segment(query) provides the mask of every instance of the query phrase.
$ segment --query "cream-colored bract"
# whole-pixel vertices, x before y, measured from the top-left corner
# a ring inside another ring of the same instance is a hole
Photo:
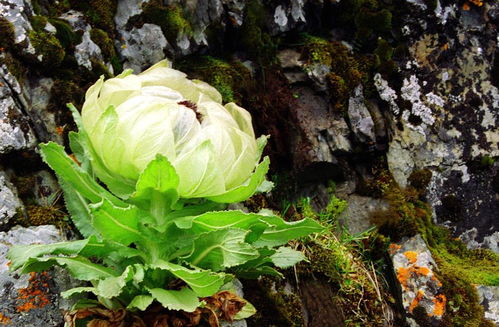
[[[179,177],[178,195],[183,198],[192,198],[218,196],[242,185],[248,181],[260,159],[262,140],[256,141],[250,114],[244,109],[233,103],[223,105],[220,93],[206,82],[187,79],[186,74],[171,68],[170,62],[163,60],[137,76],[128,71],[105,81],[102,76],[87,92],[82,111],[82,122],[95,156],[93,166],[95,174],[115,192],[126,197],[128,188],[132,190],[140,174],[148,164],[158,154],[164,155],[174,167]]]

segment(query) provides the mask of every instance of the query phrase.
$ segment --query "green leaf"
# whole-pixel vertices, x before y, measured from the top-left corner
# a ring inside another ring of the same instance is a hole
[[[125,208],[116,207],[111,203],[105,200],[100,203],[91,207],[93,218],[92,224],[97,231],[106,239],[112,240],[122,244],[127,245],[144,239],[139,230],[139,212],[137,208],[132,206]]]
[[[44,144],[40,144],[40,150],[43,160],[56,172],[57,176],[71,186],[83,196],[91,202],[96,204],[104,198],[117,206],[127,206],[124,202],[114,196],[102,187],[86,172],[73,161],[65,152],[63,147],[53,142],[51,142]]]
[[[224,203],[231,203],[243,201],[247,199],[252,196],[265,179],[265,176],[269,168],[270,161],[268,157],[265,157],[260,164],[256,167],[255,171],[251,176],[247,184],[237,187],[223,194],[216,196],[208,197],[208,199],[215,202]]]
[[[188,312],[192,312],[201,305],[195,292],[188,288],[185,287],[178,291],[174,290],[168,290],[157,288],[149,289],[150,294],[160,303],[167,309],[176,310],[182,310]]]
[[[140,208],[147,211],[151,211],[155,217],[163,217],[172,207],[178,199],[177,188],[179,180],[174,167],[170,163],[165,156],[158,154],[155,159],[151,161],[140,175],[136,185],[136,192],[128,199]]]
[[[71,186],[61,179],[59,182],[63,191],[64,199],[67,209],[71,216],[73,222],[83,236],[84,237],[89,237],[92,235],[98,235],[97,231],[93,227],[91,223],[92,221],[92,217],[88,201],[78,192]]]
[[[84,293],[92,293],[96,294],[96,288],[92,287],[76,287],[60,293],[63,298],[68,298],[74,295]]]
[[[274,265],[280,268],[287,268],[293,266],[297,263],[306,259],[305,255],[302,252],[294,250],[288,247],[280,247],[270,258]]]
[[[242,264],[254,258],[258,257],[258,251],[249,244],[245,242],[245,238],[248,232],[240,229],[223,229],[202,234],[195,240],[193,250],[190,255],[184,258],[187,261],[193,265],[206,269],[210,269],[214,271],[219,271],[226,268]]]
[[[245,299],[242,299],[247,302],[246,303],[240,311],[234,316],[234,320],[240,320],[248,318],[255,314],[257,311],[255,307],[249,302]]]
[[[24,264],[21,270],[22,273],[33,272],[33,271],[38,272],[46,270],[54,265],[58,265],[64,267],[76,278],[80,280],[89,281],[101,279],[116,276],[116,272],[108,268],[91,262],[85,258],[77,256],[78,257],[55,257],[31,258]]]
[[[114,277],[109,277],[98,282],[98,284],[96,288],[97,292],[95,294],[103,298],[111,299],[111,298],[119,296],[122,292],[128,281],[132,280],[134,275],[134,270],[132,266],[128,266],[125,270],[120,276]]]
[[[129,310],[137,309],[141,311],[145,311],[149,305],[151,305],[154,299],[152,296],[148,295],[139,295],[134,297],[127,307],[128,311]]]
[[[273,247],[286,244],[290,240],[299,238],[315,232],[319,232],[323,230],[323,227],[313,219],[307,218],[299,221],[291,222],[285,222],[282,218],[275,216],[265,216],[264,220],[268,223],[275,226],[265,230],[258,240],[252,243],[255,247]]]
[[[15,245],[11,247],[6,257],[11,261],[10,269],[15,270],[22,266],[31,258],[39,257],[45,255],[55,255],[59,254],[70,255],[74,255],[79,254],[82,249],[88,244],[89,240],[84,240],[67,242],[61,242],[49,244],[20,245]]]
[[[151,265],[152,268],[156,268],[168,271],[176,277],[181,279],[188,284],[199,297],[206,297],[215,294],[225,282],[226,275],[222,273],[215,273],[208,271],[189,269],[182,266],[161,260],[156,263]]]

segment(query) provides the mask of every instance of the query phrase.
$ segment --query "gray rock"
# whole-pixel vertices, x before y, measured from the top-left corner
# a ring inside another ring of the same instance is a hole
[[[21,89],[17,81],[8,71],[6,65],[0,66],[0,154],[18,150],[28,149],[34,146],[36,139],[29,125],[28,119],[24,116],[21,104],[16,99],[14,92],[19,93]]]
[[[222,2],[227,8],[227,13],[232,19],[232,20],[236,26],[241,26],[243,23],[244,10],[246,5],[246,1],[244,0],[222,0]]]
[[[373,226],[369,220],[370,214],[374,212],[388,209],[389,205],[386,201],[353,194],[344,199],[347,201],[348,205],[347,209],[341,214],[339,218],[347,227],[349,232],[353,234],[361,233]]]
[[[91,40],[90,35],[91,26],[86,23],[84,15],[82,13],[72,10],[63,15],[61,18],[67,20],[75,31],[83,31],[82,40],[75,48],[74,53],[78,65],[82,66],[88,69],[88,70],[92,70],[92,61],[103,62],[103,58],[100,47]]]
[[[114,19],[117,29],[123,29],[127,23],[130,17],[138,15],[142,12],[141,8],[143,4],[149,2],[149,0],[120,0],[117,4],[117,10]]]
[[[306,149],[299,145],[296,151],[297,159],[308,163],[321,162],[337,163],[334,155],[337,152],[347,152],[351,150],[351,145],[348,136],[350,132],[347,124],[343,118],[339,115],[332,114],[329,110],[329,105],[326,100],[311,89],[307,87],[296,87],[292,89],[297,99],[297,105],[292,108],[296,117],[306,143],[311,145]],[[303,153],[304,149],[308,152]]]
[[[124,60],[124,68],[129,68],[133,70],[137,73],[142,71],[145,68],[165,58],[165,51],[170,48],[168,43],[159,26],[152,24],[145,24],[140,28],[132,28],[129,32],[122,29],[121,34],[123,44],[119,46],[119,51]]]
[[[390,246],[390,253],[395,274],[399,283],[402,294],[402,304],[407,314],[408,323],[415,325],[412,315],[416,307],[421,307],[425,309],[429,320],[436,324],[441,319],[445,312],[446,298],[440,294],[442,284],[437,278],[434,273],[438,268],[430,252],[421,236],[419,234],[398,244],[392,243]]]
[[[479,300],[480,304],[484,307],[485,314],[485,318],[492,321],[499,327],[499,286],[489,286],[479,285],[476,287],[479,296]]]
[[[365,98],[364,98],[362,85],[360,85],[355,88],[353,96],[349,100],[348,111],[348,115],[353,133],[354,133],[358,140],[364,143],[373,143],[377,140],[374,131],[374,123],[369,111],[365,103]]]
[[[15,31],[15,43],[21,46],[23,53],[32,55],[35,54],[35,50],[29,39],[28,34],[32,29],[32,27],[29,21],[29,16],[31,16],[32,10],[31,2],[28,0],[0,0],[0,16],[4,17],[13,24]]]
[[[19,210],[22,210],[23,206],[17,195],[15,188],[9,181],[6,174],[0,170],[0,227],[4,226],[17,214]]]
[[[7,318],[12,326],[35,327],[58,326],[64,322],[60,306],[68,303],[61,300],[59,293],[75,285],[67,275],[61,271],[53,272],[39,273],[28,275],[9,271],[6,255],[11,245],[18,244],[48,244],[63,240],[57,227],[50,225],[25,228],[18,226],[7,232],[0,232],[0,288],[2,296],[0,302],[3,316]]]

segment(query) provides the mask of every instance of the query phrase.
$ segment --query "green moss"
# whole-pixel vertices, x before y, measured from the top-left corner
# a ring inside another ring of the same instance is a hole
[[[304,318],[301,311],[302,305],[299,296],[285,289],[283,280],[276,278],[265,276],[256,281],[244,280],[245,298],[254,304],[257,309],[256,314],[247,319],[248,325],[253,326],[288,327],[292,326],[297,327],[304,326]]]
[[[81,42],[82,38],[82,33],[78,32],[74,32],[72,28],[66,20],[55,18],[50,18],[49,21],[57,30],[56,35],[57,38],[60,42],[62,46],[66,49],[72,48]]]
[[[47,17],[43,16],[32,16],[30,20],[31,23],[34,30],[37,31],[43,31],[48,21]]]
[[[58,209],[52,206],[44,206],[32,205],[27,207],[27,220],[28,226],[38,226],[51,224],[54,225],[61,225],[64,221],[65,214]]]
[[[251,0],[246,4],[244,20],[239,32],[239,39],[243,48],[250,56],[254,60],[261,66],[267,66],[275,62],[277,47],[272,38],[265,29],[265,25],[267,16],[267,11],[260,0]]]
[[[345,326],[381,326],[384,320],[383,309],[384,302],[391,297],[383,287],[373,282],[376,278],[371,269],[367,267],[362,255],[365,251],[364,244],[371,235],[367,233],[356,235],[352,235],[341,229],[338,219],[340,215],[347,207],[347,202],[332,195],[326,209],[318,213],[313,210],[308,199],[304,200],[298,205],[297,211],[304,217],[316,219],[321,222],[325,229],[322,233],[303,242],[304,253],[308,256],[309,262],[299,264],[297,268],[300,279],[310,277],[316,279],[325,276],[336,292],[334,296],[335,300],[341,307],[346,319]],[[358,306],[359,301],[363,301],[366,305]],[[368,262],[369,267],[372,262]],[[364,323],[369,320],[369,324]]]
[[[65,110],[67,103],[72,103],[76,105],[81,103],[83,99],[84,94],[84,90],[80,88],[77,84],[72,81],[68,80],[56,79],[53,86],[51,90],[51,95],[47,109],[52,112],[57,112]]]
[[[142,13],[145,22],[155,24],[160,26],[165,36],[170,43],[175,44],[179,34],[192,35],[192,29],[189,21],[185,17],[184,13],[181,7],[177,5],[173,5],[165,6],[161,0],[152,0],[143,5],[143,13]]]
[[[36,51],[36,55],[42,55],[42,64],[47,67],[57,67],[63,60],[65,55],[65,51],[58,39],[53,35],[49,33],[42,31],[37,31],[33,30],[29,32],[29,37]]]
[[[8,70],[18,81],[22,81],[24,78],[26,74],[27,70],[26,65],[21,62],[10,54],[9,52],[5,52],[1,57],[0,55],[0,65],[4,64],[7,66]]]
[[[91,0],[87,1],[75,0],[68,0],[72,8],[84,12],[85,16],[89,19],[92,26],[102,29],[109,33],[114,34],[114,17],[117,7],[117,0]]]
[[[113,68],[114,75],[116,75],[120,74],[123,70],[123,65],[120,58],[116,55],[110,58],[110,62]]]
[[[353,89],[366,80],[367,75],[361,62],[361,58],[357,58],[340,42],[335,41],[331,42],[324,39],[306,34],[301,34],[301,51],[303,60],[306,62],[306,67],[312,68],[316,64],[322,64],[328,66],[331,72],[327,76],[328,87],[333,108],[337,111],[342,112],[346,111],[349,98]]]
[[[114,46],[113,40],[110,38],[106,32],[100,29],[96,28],[92,29],[91,28],[90,34],[92,41],[97,44],[100,48],[104,57],[108,60],[111,58],[116,56],[116,52]]]
[[[208,83],[217,89],[221,94],[224,102],[235,102],[241,104],[242,100],[242,96],[241,92],[244,88],[250,78],[250,72],[240,63],[235,61],[231,62],[227,62],[223,60],[208,56],[204,56],[202,57],[195,57],[187,58],[179,62],[175,63],[175,67],[188,73],[190,77],[202,80]]]
[[[374,53],[376,56],[380,63],[388,61],[392,59],[393,54],[394,50],[387,41],[381,38],[378,38],[376,50],[375,48]]]
[[[15,33],[14,26],[4,17],[0,17],[0,48],[8,49],[9,48],[15,43]]]

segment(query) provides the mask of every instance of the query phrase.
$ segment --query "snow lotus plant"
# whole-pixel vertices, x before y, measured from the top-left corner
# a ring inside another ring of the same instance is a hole
[[[207,305],[205,299],[227,288],[234,277],[257,277],[263,274],[280,275],[273,267],[289,267],[304,259],[302,254],[286,246],[288,241],[322,230],[319,224],[309,219],[289,223],[267,210],[256,214],[233,210],[223,210],[224,204],[245,200],[258,191],[268,187],[265,177],[269,164],[268,158],[260,159],[266,138],[255,139],[249,112],[232,103],[222,105],[220,93],[204,82],[186,79],[186,75],[169,67],[169,63],[164,60],[137,76],[128,71],[105,82],[102,77],[88,90],[81,114],[70,105],[78,130],[69,134],[72,155],[68,155],[62,146],[50,142],[39,147],[43,159],[56,173],[64,193],[65,202],[72,219],[84,239],[45,245],[13,246],[10,251],[11,269],[19,269],[23,272],[43,271],[54,265],[64,266],[75,278],[89,282],[87,286],[75,288],[63,293],[65,297],[80,293],[93,293],[98,301],[85,301],[86,305],[100,305],[113,310],[125,308],[132,312],[144,311],[154,303],[170,310],[193,312]],[[235,318],[243,318],[253,312],[247,303]]]

